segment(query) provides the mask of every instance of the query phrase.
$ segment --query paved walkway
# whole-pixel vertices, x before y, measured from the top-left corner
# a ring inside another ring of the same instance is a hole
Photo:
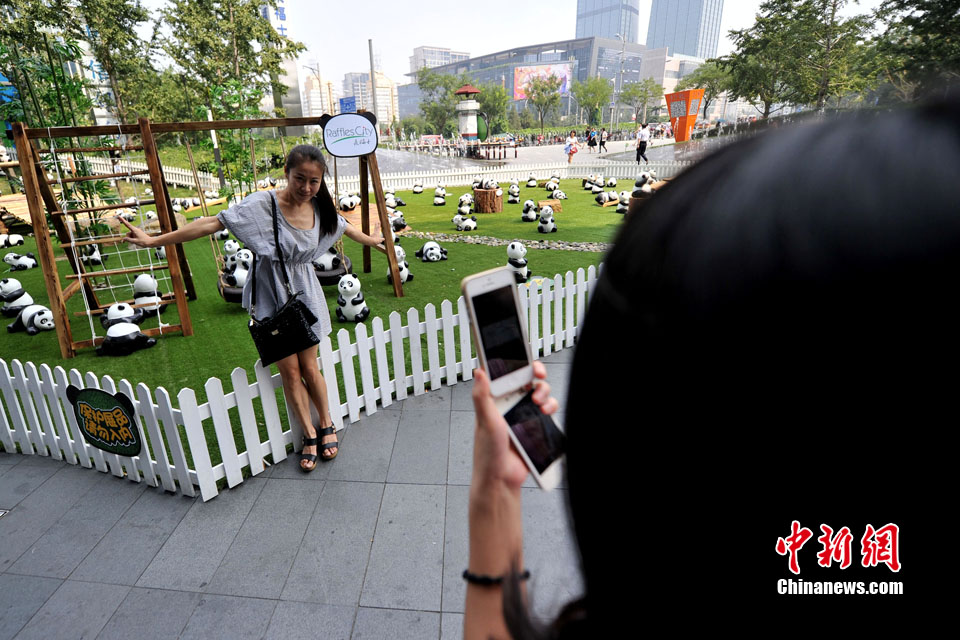
[[[566,162],[566,155],[563,151],[564,144],[528,147],[520,147],[517,151],[517,158],[513,158],[513,150],[508,150],[506,158],[495,163],[518,164],[559,163]],[[612,154],[619,155],[626,151],[635,151],[635,142],[631,140],[625,140],[607,142],[608,153],[599,154],[589,153],[585,144],[573,159],[573,164],[586,164],[594,161],[599,158],[603,159]],[[648,148],[650,150],[675,143],[673,138],[652,140]],[[648,151],[647,156],[653,161],[668,161],[673,160],[672,149],[666,149],[671,153],[665,154],[661,157],[653,155]],[[492,159],[489,164],[495,164]]]
[[[16,639],[277,638],[452,639],[461,637],[465,588],[460,574],[467,564],[467,511],[474,421],[469,381],[412,398],[348,426],[339,434],[343,445],[337,458],[307,475],[298,470],[294,456],[206,503],[46,458],[0,454],[0,509],[11,510],[0,518],[0,640]],[[530,585],[535,615],[548,617],[582,591],[573,536],[566,522],[564,487],[545,494],[529,478],[524,493],[525,560],[533,575]],[[564,407],[572,349],[545,358],[554,395]]]

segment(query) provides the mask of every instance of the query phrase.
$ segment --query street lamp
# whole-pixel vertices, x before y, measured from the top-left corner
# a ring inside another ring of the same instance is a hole
[[[615,92],[616,114],[616,118],[613,124],[615,130],[619,123],[619,101],[622,90],[623,69],[624,67],[625,51],[626,35],[618,33],[615,36],[620,39],[622,44],[620,58],[619,81],[619,88]]]

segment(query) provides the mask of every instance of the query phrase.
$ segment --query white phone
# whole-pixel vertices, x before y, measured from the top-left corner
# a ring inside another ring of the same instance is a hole
[[[481,367],[487,372],[494,401],[510,427],[509,432],[512,441],[540,487],[549,490],[558,485],[561,475],[560,463],[564,448],[564,435],[549,416],[543,414],[532,400],[534,378],[529,344],[522,318],[516,279],[511,267],[502,267],[475,274],[464,279],[461,288],[465,299]]]

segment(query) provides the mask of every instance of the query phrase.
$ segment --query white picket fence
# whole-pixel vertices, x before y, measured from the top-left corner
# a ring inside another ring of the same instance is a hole
[[[103,174],[109,174],[127,171],[135,172],[149,169],[147,163],[129,162],[121,159],[115,166],[108,158],[93,156],[85,158],[94,173]],[[196,189],[196,184],[191,170],[167,166],[163,166],[163,174],[168,185]],[[198,171],[199,181],[203,189],[219,190],[220,184],[217,176],[209,173]],[[130,176],[130,180],[147,183],[151,177],[147,174]],[[121,176],[119,180],[125,180]]]
[[[175,492],[208,500],[218,495],[218,480],[233,488],[244,481],[244,468],[254,477],[270,465],[264,458],[270,455],[274,464],[286,458],[288,445],[299,447],[302,429],[291,411],[287,411],[289,429],[283,430],[276,395],[282,379],[256,362],[253,383],[245,369],[234,368],[227,386],[219,378],[210,378],[204,386],[207,402],[199,404],[194,389],[184,388],[176,395],[176,406],[167,390],[103,376],[15,360],[9,363],[0,358],[0,443],[6,452],[48,456]],[[421,315],[416,308],[408,309],[405,326],[401,314],[391,312],[386,327],[380,318],[337,332],[337,351],[328,337],[320,343],[319,362],[326,382],[332,418],[339,429],[347,418],[350,423],[398,401],[470,379],[478,361],[471,355],[472,335],[463,297],[455,305],[443,300],[438,317],[436,306],[428,304]],[[599,273],[594,266],[542,281],[518,286],[532,353],[544,356],[574,345]],[[65,390],[70,383],[81,388],[98,388],[110,393],[123,392],[132,401],[143,448],[139,456],[129,457],[107,453],[88,444],[81,435]],[[266,437],[261,436],[255,409],[255,401],[262,412]],[[233,427],[238,426],[246,447],[238,446]],[[214,443],[221,456],[215,465],[210,453]],[[341,398],[338,381],[342,381],[345,398]],[[209,436],[204,424],[213,426]]]

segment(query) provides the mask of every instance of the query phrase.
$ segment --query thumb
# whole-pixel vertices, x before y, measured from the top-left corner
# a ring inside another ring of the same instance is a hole
[[[493,424],[502,417],[497,409],[490,391],[489,378],[484,370],[479,368],[474,371],[474,386],[472,394],[475,411],[479,425],[488,426]]]

